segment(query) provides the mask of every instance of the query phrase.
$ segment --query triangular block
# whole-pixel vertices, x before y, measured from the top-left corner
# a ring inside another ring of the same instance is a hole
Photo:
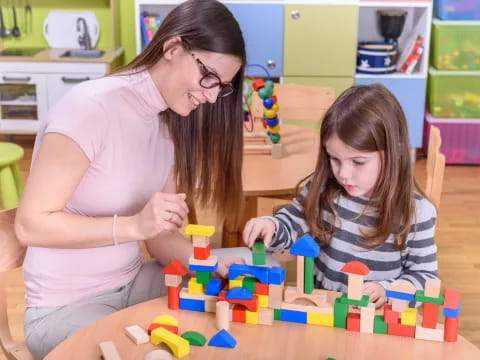
[[[161,270],[162,273],[166,274],[179,275],[185,276],[188,272],[187,268],[177,259],[173,259],[168,265]]]
[[[228,347],[232,348],[236,346],[237,341],[236,340],[227,330],[223,329],[222,329],[214,335],[210,340],[208,343],[209,346]]]
[[[290,249],[290,253],[294,255],[312,257],[317,257],[320,252],[320,247],[310,235],[310,234],[306,233],[293,244]]]

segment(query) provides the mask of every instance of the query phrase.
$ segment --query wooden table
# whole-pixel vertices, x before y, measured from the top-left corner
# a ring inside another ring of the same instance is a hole
[[[222,247],[242,246],[241,232],[246,221],[257,214],[257,197],[262,196],[292,196],[299,181],[313,172],[316,164],[319,142],[319,130],[315,129],[290,125],[281,125],[281,141],[285,155],[279,159],[273,159],[271,155],[259,154],[245,154],[242,172],[242,176],[246,206],[244,213],[244,219],[238,228],[224,227]]]
[[[313,325],[275,321],[273,326],[238,323],[231,323],[229,331],[237,339],[237,345],[234,349],[205,346],[201,347],[191,346],[189,355],[181,359],[240,359],[244,360],[259,359],[318,359],[323,360],[327,358],[360,360],[365,359],[393,360],[398,359],[420,360],[433,359],[437,360],[472,359],[480,359],[480,350],[461,336],[456,343],[439,343],[389,335],[357,333],[335,328]],[[155,346],[150,344],[136,345],[126,336],[123,329],[127,326],[137,324],[146,329],[156,315],[167,313],[176,317],[179,322],[179,334],[189,330],[198,330],[208,339],[216,333],[214,313],[203,313],[184,310],[168,310],[165,297],[136,305],[110,315],[80,330],[60,344],[47,356],[45,360],[67,359],[72,360],[96,360],[100,358],[99,343],[103,341],[113,341],[123,360],[142,360],[145,354],[157,348],[166,348],[165,345]]]

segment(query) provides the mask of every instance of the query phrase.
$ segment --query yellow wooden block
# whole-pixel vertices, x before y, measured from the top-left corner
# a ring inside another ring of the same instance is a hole
[[[247,310],[246,311],[246,317],[245,322],[247,323],[254,324],[258,324],[258,312],[254,312]]]
[[[215,232],[215,228],[214,226],[206,225],[200,225],[190,224],[186,226],[185,230],[185,234],[188,235],[210,236],[212,236]]]
[[[191,294],[204,294],[204,285],[197,282],[196,278],[190,278],[188,282],[188,293]]]
[[[178,320],[174,317],[171,315],[166,314],[162,314],[155,317],[151,322],[151,323],[160,324],[170,325],[178,327]]]
[[[329,314],[314,312],[307,312],[307,324],[311,324],[327,326],[333,327],[334,322],[334,318],[333,314]]]
[[[160,327],[155,329],[151,332],[150,341],[153,345],[157,345],[161,342],[165,343],[172,351],[176,357],[180,358],[189,354],[190,346],[189,342],[185,339],[178,335],[165,329],[165,328]]]
[[[241,275],[239,276],[238,276],[234,279],[230,279],[229,282],[229,288],[238,287],[243,287],[243,280],[245,276]]]
[[[416,325],[417,308],[408,308],[402,312],[400,318],[401,316],[401,324],[406,325]]]
[[[257,294],[258,298],[258,304],[259,308],[264,308],[268,307],[268,295]]]

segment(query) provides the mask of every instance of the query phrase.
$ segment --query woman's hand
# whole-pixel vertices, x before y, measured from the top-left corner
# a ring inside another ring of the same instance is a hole
[[[271,220],[267,218],[251,218],[246,224],[243,233],[243,239],[245,243],[248,247],[251,247],[257,238],[263,238],[266,249],[272,241],[272,238],[275,232],[275,223]]]
[[[159,192],[154,194],[141,211],[134,216],[135,232],[140,239],[149,239],[164,233],[171,233],[181,228],[188,214],[188,207],[185,201],[186,194],[162,193]]]
[[[387,298],[385,295],[385,291],[384,287],[380,284],[376,282],[367,282],[363,284],[363,293],[364,295],[368,295],[370,298],[370,302],[375,303],[375,307],[378,308],[385,304],[387,300]]]

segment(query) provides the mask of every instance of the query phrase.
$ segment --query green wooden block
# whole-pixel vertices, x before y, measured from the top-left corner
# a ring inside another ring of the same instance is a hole
[[[211,279],[211,273],[206,271],[197,271],[196,274],[196,278],[198,283],[203,284],[207,284]]]
[[[346,319],[348,311],[348,304],[342,303],[340,297],[339,297],[335,299],[334,308],[334,327],[339,328],[346,328]]]
[[[387,334],[387,323],[384,322],[383,317],[382,315],[375,315],[374,320],[374,333],[385,334]]]
[[[369,296],[364,294],[360,300],[349,299],[347,298],[347,294],[343,293],[340,298],[340,301],[345,304],[354,305],[365,307],[368,306],[369,300]]]
[[[314,284],[314,280],[313,271],[314,261],[313,257],[304,257],[304,293],[309,294],[313,293]]]
[[[185,332],[180,336],[186,340],[191,344],[189,345],[202,346],[206,343],[206,339],[205,336],[200,333],[196,331],[191,330]]]
[[[242,286],[247,289],[253,294],[255,293],[255,285],[256,279],[253,277],[249,276],[245,276],[242,282]]]
[[[440,296],[437,298],[428,297],[424,295],[424,291],[422,290],[417,290],[415,294],[415,300],[418,301],[435,304],[442,305],[444,300],[444,294],[440,293]]]
[[[262,241],[255,241],[252,247],[252,261],[253,265],[265,265],[266,263],[266,257],[265,246],[262,239]]]
[[[274,320],[280,320],[280,313],[281,313],[280,309],[278,309],[274,308]]]

